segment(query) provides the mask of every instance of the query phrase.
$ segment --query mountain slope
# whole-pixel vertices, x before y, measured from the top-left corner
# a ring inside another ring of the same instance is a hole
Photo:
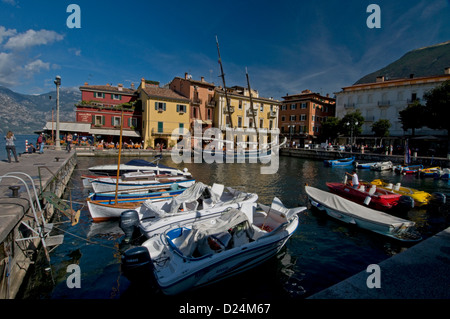
[[[5,87],[0,86],[0,130],[4,135],[7,131],[11,130],[17,134],[29,134],[42,129],[46,122],[52,120],[52,108],[54,111],[54,120],[56,120],[56,91],[51,92],[39,95],[28,95],[17,93]],[[81,92],[69,89],[60,89],[60,121],[75,121],[75,104],[81,100]],[[50,100],[49,96],[53,97]]]
[[[438,75],[444,74],[444,70],[446,67],[450,67],[450,41],[410,51],[396,61],[379,70],[365,76],[357,81],[355,84],[371,83],[376,81],[376,76],[384,76],[388,79],[403,78],[408,78],[412,73],[416,77]]]

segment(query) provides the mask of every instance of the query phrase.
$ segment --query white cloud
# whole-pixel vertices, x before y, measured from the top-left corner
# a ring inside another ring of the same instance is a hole
[[[14,29],[7,29],[3,26],[0,26],[0,45],[3,41],[3,39],[8,37],[13,36],[17,34],[17,31]]]
[[[56,41],[61,41],[64,37],[64,36],[54,31],[44,30],[44,29],[37,31],[31,29],[23,33],[21,33],[10,37],[4,46],[5,49],[20,50],[25,49],[29,47],[40,45],[44,45],[52,43]]]
[[[24,66],[24,69],[27,75],[29,74],[32,75],[39,72],[43,69],[44,70],[49,70],[50,68],[50,63],[46,62],[41,61],[43,60],[38,59],[29,63]]]

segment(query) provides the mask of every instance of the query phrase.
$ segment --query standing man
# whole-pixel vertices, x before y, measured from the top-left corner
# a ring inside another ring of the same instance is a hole
[[[43,154],[44,150],[45,142],[45,138],[44,133],[41,133],[41,134],[38,138],[37,142],[39,146],[39,153],[42,154]]]
[[[73,139],[73,138],[72,134],[69,134],[66,139],[67,145],[66,144],[66,149],[69,153],[71,151],[71,147]]]

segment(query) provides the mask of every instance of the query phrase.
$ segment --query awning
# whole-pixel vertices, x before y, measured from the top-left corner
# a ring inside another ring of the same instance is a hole
[[[99,129],[94,128],[90,129],[90,134],[100,135],[107,136],[120,136],[120,129]],[[122,132],[122,136],[131,137],[140,137],[140,133],[132,130],[123,130]]]
[[[90,133],[91,128],[91,124],[89,123],[64,122],[63,122],[59,122],[59,131],[62,132],[69,132],[86,133]],[[56,131],[56,122],[50,122],[47,122],[43,129],[44,131],[47,130],[51,131],[52,130]]]
[[[94,135],[115,136],[120,136],[120,129],[91,128],[91,123],[63,122],[59,122],[59,131],[61,132],[82,133],[86,133],[91,135],[96,134]],[[123,130],[122,136],[131,137],[140,137],[140,133],[133,130]],[[52,130],[56,131],[56,122],[50,122],[47,122],[43,129],[44,131],[49,130],[47,131],[52,131]]]

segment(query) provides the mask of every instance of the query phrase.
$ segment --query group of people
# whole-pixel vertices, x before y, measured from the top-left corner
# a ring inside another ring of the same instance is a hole
[[[8,162],[11,163],[12,156],[14,156],[15,162],[19,162],[18,158],[15,144],[16,138],[13,132],[11,131],[7,131],[9,132],[5,135],[6,149],[7,154]],[[25,153],[35,153],[38,149],[38,151],[41,155],[44,151],[45,142],[45,138],[44,133],[41,133],[38,138],[36,143],[36,147],[31,143],[29,143],[26,147]]]

